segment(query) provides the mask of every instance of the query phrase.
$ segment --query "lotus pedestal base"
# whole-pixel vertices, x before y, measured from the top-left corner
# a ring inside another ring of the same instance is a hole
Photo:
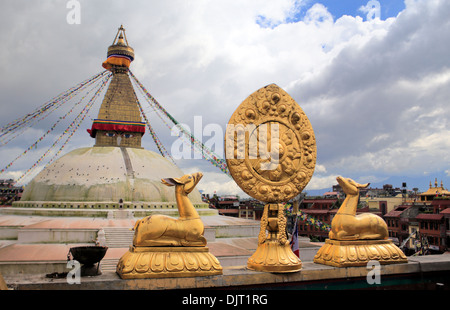
[[[285,245],[280,244],[278,240],[267,240],[263,243],[259,244],[254,254],[248,259],[247,268],[252,270],[276,273],[296,272],[302,269],[302,262],[291,250],[289,243],[283,244]]]
[[[328,265],[338,267],[366,266],[369,261],[373,260],[377,261],[381,264],[407,263],[407,258],[403,252],[390,240],[365,240],[343,241],[327,239],[324,245],[318,251],[314,258],[314,263]]]
[[[116,269],[117,274],[123,279],[165,278],[172,277],[191,277],[217,275],[222,274],[222,267],[216,257],[210,253],[208,247],[137,247],[131,246],[129,250],[120,259]]]

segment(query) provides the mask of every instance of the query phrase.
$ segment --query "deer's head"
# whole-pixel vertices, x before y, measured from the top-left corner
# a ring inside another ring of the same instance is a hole
[[[371,183],[361,184],[357,183],[353,180],[349,178],[344,178],[338,175],[337,180],[338,184],[340,185],[345,194],[350,195],[358,195],[359,193],[359,189],[363,188],[367,188],[370,184]]]
[[[168,186],[178,186],[185,194],[189,194],[192,191],[203,176],[202,172],[197,172],[199,173],[196,173],[185,175],[179,178],[169,178],[161,179],[162,183]]]

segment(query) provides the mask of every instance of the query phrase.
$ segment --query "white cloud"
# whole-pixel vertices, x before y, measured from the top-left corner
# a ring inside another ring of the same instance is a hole
[[[326,168],[325,166],[320,164],[316,164],[315,168],[315,172],[318,173],[322,173],[320,174],[326,173]]]
[[[342,167],[342,169],[352,173],[364,173],[374,171],[388,175],[403,175],[407,173],[411,175],[421,174],[423,170],[429,172],[437,172],[449,165],[450,161],[450,155],[448,151],[450,148],[450,131],[444,130],[428,135],[420,136],[406,144],[396,143],[393,147],[387,148],[381,148],[377,151],[364,153],[357,156],[351,156],[344,158],[338,160],[329,166],[333,166],[333,171],[338,167]]]
[[[201,171],[203,174],[202,181],[201,179],[196,188],[202,191],[202,193],[211,195],[215,194],[222,195],[238,195],[241,197],[248,197],[248,195],[242,191],[233,179],[226,175],[222,173],[214,171],[205,171],[203,167],[199,166],[189,166],[191,167],[184,168],[183,172],[187,174]]]
[[[259,13],[256,19],[257,24],[264,28],[273,28],[283,23],[291,22],[300,11],[302,7],[304,0],[282,0],[280,1],[266,2],[259,8],[258,13]]]
[[[0,25],[9,30],[1,33],[0,38],[8,47],[0,51],[0,60],[3,70],[0,76],[0,103],[13,107],[0,115],[1,124],[20,116],[81,81],[102,70],[101,64],[118,26],[124,24],[129,42],[135,49],[136,59],[130,68],[150,92],[178,121],[192,125],[194,116],[199,115],[207,122],[225,126],[235,108],[252,92],[270,83],[275,83],[287,90],[305,111],[314,128],[318,149],[318,166],[308,188],[328,188],[335,183],[335,175],[357,174],[381,178],[394,174],[420,174],[424,171],[448,171],[448,137],[450,82],[450,60],[448,56],[450,37],[450,2],[445,0],[405,0],[406,9],[394,18],[365,21],[362,17],[343,16],[335,21],[323,5],[316,4],[297,21],[298,13],[303,7],[303,1],[286,0],[280,1],[137,1],[132,4],[124,1],[81,1],[81,25],[67,25],[65,3],[58,4],[45,1],[15,1],[2,6]],[[217,179],[221,171],[204,176],[205,188],[212,189],[221,187],[228,192],[234,191],[228,179]],[[169,132],[151,112],[150,119],[168,150],[172,139]],[[85,131],[90,125],[87,119],[73,140],[74,145],[93,145]],[[13,153],[21,147],[12,145],[4,151]],[[261,27],[261,15],[269,22],[267,28]],[[209,172],[211,166],[207,163],[198,170]],[[38,129],[47,130],[43,122]]]
[[[332,185],[334,185],[337,183],[336,178],[339,175],[330,175],[326,176],[314,175],[313,176],[308,184],[305,188],[304,191],[313,190],[325,189],[329,189],[331,190]]]

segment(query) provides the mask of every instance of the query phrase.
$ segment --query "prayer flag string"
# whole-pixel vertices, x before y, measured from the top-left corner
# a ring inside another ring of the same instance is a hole
[[[302,221],[306,224],[317,228],[321,230],[329,231],[331,230],[331,226],[330,225],[319,220],[303,212],[299,209],[296,214],[293,211],[293,205],[290,203],[286,203],[285,206],[286,214],[288,215],[292,215],[292,216],[296,215],[299,220]]]
[[[106,70],[84,81],[64,92],[55,97],[41,106],[37,108],[32,112],[27,114],[26,115],[11,122],[0,129],[0,138],[23,127],[27,125],[28,126],[30,122],[35,122],[43,119],[44,113],[50,112],[50,113],[77,94],[80,91],[100,78],[104,76],[110,72]]]
[[[69,134],[65,141],[60,148],[51,159],[45,166],[46,167],[57,157],[67,144],[72,136],[73,136],[87,115],[90,109],[99,95],[106,85],[110,78],[112,74],[108,74],[92,89],[78,102],[74,105],[77,105],[83,101],[93,89],[97,88],[96,91],[92,97],[76,117],[58,138],[54,142],[47,150],[30,168],[17,179],[17,182],[19,182],[34,169],[39,165],[39,164],[62,139],[65,135]],[[63,117],[64,118],[73,111],[73,108]],[[7,169],[2,169],[0,173],[4,172]],[[27,149],[22,155],[26,153],[29,150]],[[38,140],[41,141],[42,137]]]
[[[173,123],[190,143],[192,148],[201,151],[203,160],[205,159],[218,168],[224,173],[231,177],[231,175],[227,166],[226,161],[222,159],[200,141],[191,133],[182,126],[165,108],[161,106],[157,100],[153,97],[139,81],[133,73],[129,69],[128,71],[130,75],[139,87],[138,87],[142,92],[149,103],[151,107],[156,107],[155,111],[159,111]],[[164,124],[170,128],[166,121]],[[159,112],[157,113],[160,118]]]
[[[101,92],[105,87],[112,76],[112,72],[105,77],[101,83],[100,87],[97,89],[92,98],[91,98],[86,106],[69,126],[62,135],[63,136],[69,132],[71,133],[66,139],[64,143],[51,159],[44,167],[45,168],[55,160],[70,140],[70,139],[81,125],[85,118],[89,113],[90,110]]]
[[[153,129],[146,115],[143,110],[143,109],[135,92],[133,88],[133,92],[137,103],[140,110],[141,114],[145,121],[147,125],[149,132],[153,139],[161,155],[169,159],[176,165],[172,157],[168,151],[167,151],[162,143],[157,136],[155,131]]]

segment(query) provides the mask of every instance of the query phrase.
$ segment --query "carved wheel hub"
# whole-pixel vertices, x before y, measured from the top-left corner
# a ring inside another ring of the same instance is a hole
[[[316,142],[312,127],[306,115],[297,103],[282,89],[275,84],[271,84],[251,94],[235,111],[229,121],[225,138],[226,161],[232,176],[241,189],[254,198],[266,202],[282,202],[287,201],[299,194],[309,182],[313,174],[316,161]]]

